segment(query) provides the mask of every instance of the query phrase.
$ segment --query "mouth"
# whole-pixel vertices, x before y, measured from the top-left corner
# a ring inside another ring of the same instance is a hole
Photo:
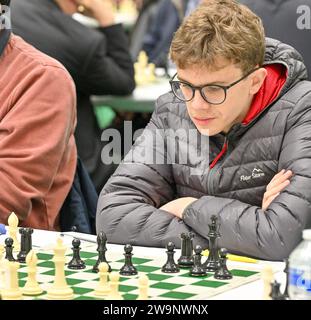
[[[216,118],[210,118],[212,117],[206,118],[201,118],[193,117],[194,122],[200,125],[204,125],[202,126],[210,124],[211,121],[215,119]]]

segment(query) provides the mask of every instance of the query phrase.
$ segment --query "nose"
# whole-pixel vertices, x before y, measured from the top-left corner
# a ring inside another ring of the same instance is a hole
[[[206,101],[204,99],[201,94],[199,90],[195,90],[195,93],[193,99],[189,102],[191,106],[194,110],[197,110],[204,109],[205,111],[211,107],[211,105]]]

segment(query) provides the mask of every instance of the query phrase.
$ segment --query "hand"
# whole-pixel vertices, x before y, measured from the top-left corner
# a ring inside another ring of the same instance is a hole
[[[79,12],[84,15],[91,17],[97,20],[101,26],[105,27],[108,26],[113,25],[115,22],[115,16],[114,11],[113,4],[111,0],[74,0],[77,6],[78,12]]]
[[[182,219],[182,215],[187,206],[197,200],[196,198],[190,197],[182,197],[184,198],[180,198],[167,203],[160,208],[162,210],[164,210],[172,214],[181,219]]]
[[[279,173],[275,175],[266,188],[266,192],[264,194],[262,202],[262,209],[266,211],[267,208],[275,198],[279,195],[282,190],[290,184],[290,180],[289,180],[292,176],[293,174],[291,170],[285,171],[284,169],[279,172]]]

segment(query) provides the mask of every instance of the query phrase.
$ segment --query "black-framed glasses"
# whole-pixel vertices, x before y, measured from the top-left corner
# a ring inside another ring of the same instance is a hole
[[[191,101],[194,98],[196,89],[197,91],[198,89],[203,99],[210,104],[218,105],[223,103],[226,99],[227,95],[227,90],[240,82],[249,76],[250,74],[259,69],[259,67],[252,70],[247,73],[242,77],[234,82],[226,86],[220,85],[209,84],[201,86],[194,86],[189,83],[184,81],[174,80],[177,74],[177,72],[169,82],[171,86],[172,91],[177,98],[182,101],[187,102]]]

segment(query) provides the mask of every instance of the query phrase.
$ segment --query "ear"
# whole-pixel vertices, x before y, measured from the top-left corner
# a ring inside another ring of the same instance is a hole
[[[254,72],[251,77],[251,81],[250,94],[254,95],[258,92],[262,85],[267,75],[267,70],[264,68],[260,68]]]

